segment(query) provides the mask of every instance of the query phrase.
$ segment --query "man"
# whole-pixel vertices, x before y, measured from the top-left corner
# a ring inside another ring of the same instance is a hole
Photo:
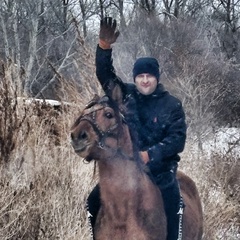
[[[178,154],[184,149],[186,137],[186,132],[185,115],[180,101],[168,93],[159,82],[160,76],[158,61],[154,58],[149,57],[139,58],[135,63],[133,69],[133,76],[134,84],[125,83],[116,75],[112,62],[112,51],[111,46],[116,40],[120,33],[116,29],[116,21],[108,17],[101,21],[99,40],[96,53],[96,72],[98,79],[107,95],[111,95],[111,91],[115,83],[120,85],[123,92],[125,102],[132,102],[133,99],[135,104],[128,104],[129,108],[134,108],[135,114],[127,116],[127,122],[133,126],[134,122],[138,137],[139,150],[143,160],[149,168],[151,173],[151,177],[159,187],[162,193],[167,220],[168,235],[167,240],[178,240],[179,217],[178,213],[179,209],[180,197],[178,183],[176,179],[176,172],[180,158]],[[90,219],[93,226],[100,205],[99,194],[99,187],[97,186],[90,195],[88,199],[88,206],[91,218]],[[131,118],[135,115],[135,119]]]

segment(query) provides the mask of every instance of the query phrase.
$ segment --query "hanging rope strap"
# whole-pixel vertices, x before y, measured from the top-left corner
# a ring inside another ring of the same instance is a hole
[[[182,240],[183,230],[182,231],[183,225],[183,219],[184,205],[182,196],[180,196],[179,212],[177,213],[179,216],[179,226],[178,235],[178,239],[176,240]]]
[[[93,227],[91,223],[91,218],[93,217],[89,210],[89,208],[88,203],[86,203],[87,217],[89,229],[90,231],[90,235],[91,239],[95,240],[94,239],[93,230]]]

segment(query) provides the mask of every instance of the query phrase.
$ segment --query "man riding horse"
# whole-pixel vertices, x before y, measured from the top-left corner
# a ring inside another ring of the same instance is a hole
[[[116,21],[109,17],[107,17],[101,20],[99,39],[96,54],[96,74],[106,94],[111,96],[111,91],[114,85],[118,84],[121,88],[124,95],[124,100],[129,109],[128,113],[125,117],[129,126],[134,127],[137,133],[139,152],[143,160],[150,169],[151,178],[159,187],[162,193],[167,221],[167,232],[168,230],[167,240],[174,240],[178,239],[179,229],[179,217],[180,193],[176,175],[178,164],[180,160],[179,154],[184,148],[186,137],[186,127],[184,110],[180,101],[175,97],[169,94],[160,82],[160,74],[158,61],[154,58],[150,57],[143,57],[136,60],[133,69],[133,77],[134,83],[124,83],[116,74],[113,66],[111,45],[117,40],[119,33],[116,29]],[[96,217],[100,204],[99,188],[97,185],[88,197],[88,210],[90,213],[91,224],[94,225]]]

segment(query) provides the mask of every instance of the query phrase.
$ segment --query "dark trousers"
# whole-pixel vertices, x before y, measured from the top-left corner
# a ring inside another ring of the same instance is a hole
[[[100,191],[99,184],[97,184],[93,189],[89,195],[87,199],[87,209],[89,213],[88,215],[89,221],[91,225],[92,231],[93,236],[94,234],[94,228],[97,216],[99,210],[101,205],[100,198]]]
[[[174,168],[160,174],[155,178],[154,178],[156,183],[160,189],[162,194],[164,205],[165,211],[167,218],[167,240],[176,240],[178,239],[179,227],[179,218],[180,198],[180,193],[179,186],[178,182],[176,178],[176,172],[177,168],[175,166]]]
[[[180,196],[179,186],[176,177],[177,165],[174,164],[174,166],[155,176],[151,176],[151,178],[158,186],[161,190],[166,214],[167,218],[167,230],[168,234],[167,236],[167,240],[178,240],[179,220],[179,213],[178,215],[179,210]],[[99,185],[96,185],[90,194],[87,200],[87,204],[89,213],[89,218],[93,231],[96,220],[97,214],[100,208],[100,190]]]

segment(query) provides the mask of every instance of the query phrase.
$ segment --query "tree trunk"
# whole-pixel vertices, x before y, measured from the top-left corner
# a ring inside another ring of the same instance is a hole
[[[32,27],[32,31],[29,32],[29,47],[28,52],[29,50],[29,56],[27,65],[26,70],[26,75],[24,88],[24,92],[27,96],[31,96],[32,93],[31,88],[31,82],[32,84],[31,75],[34,64],[35,56],[36,58],[37,42],[38,30],[39,22],[38,13],[40,13],[41,9],[41,1],[40,3],[36,3],[37,5],[37,9],[35,14],[32,14],[32,20],[31,18]]]

